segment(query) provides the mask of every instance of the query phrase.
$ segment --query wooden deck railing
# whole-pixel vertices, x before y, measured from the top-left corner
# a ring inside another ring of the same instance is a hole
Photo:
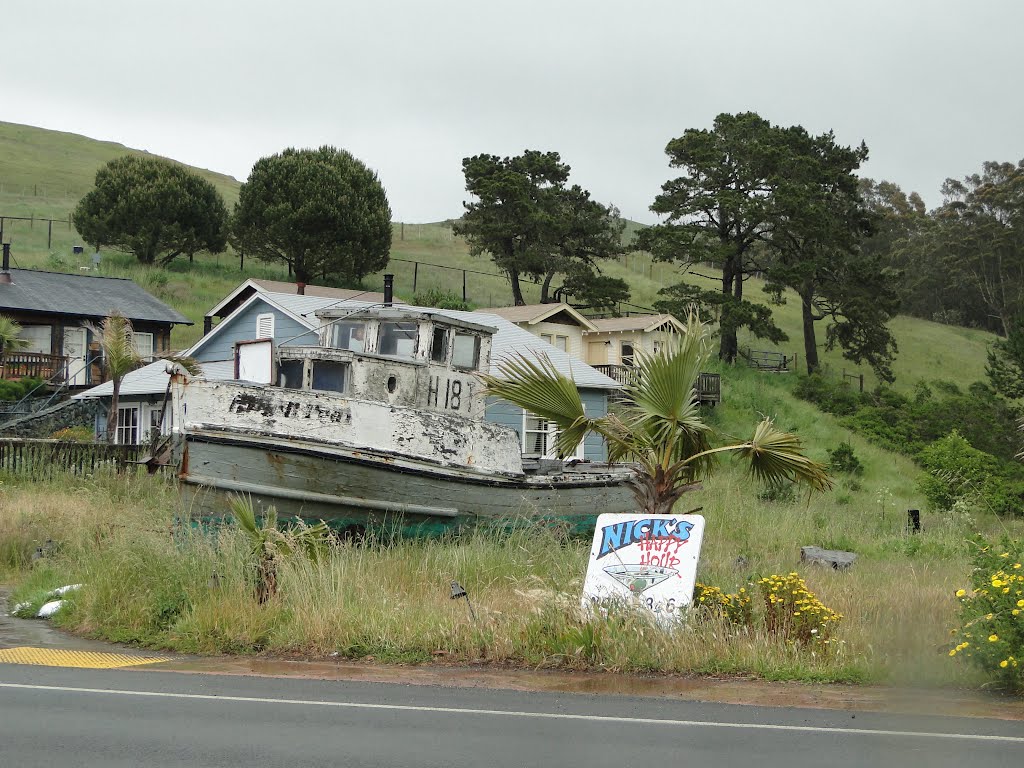
[[[40,439],[0,438],[0,472],[35,479],[46,479],[61,473],[68,473],[79,476],[94,473],[102,467],[111,467],[119,471],[140,458],[147,450],[147,446],[113,445],[94,443],[77,443],[64,441]]]
[[[25,377],[32,377],[50,381],[55,377],[64,378],[67,373],[68,358],[64,356],[28,352],[12,351],[0,355],[0,379],[19,379]]]
[[[721,374],[701,372],[698,376],[697,382],[695,384],[701,404],[709,404],[714,405],[721,402]],[[629,366],[607,365],[592,365],[595,369],[624,386],[633,382],[637,374],[637,369]]]

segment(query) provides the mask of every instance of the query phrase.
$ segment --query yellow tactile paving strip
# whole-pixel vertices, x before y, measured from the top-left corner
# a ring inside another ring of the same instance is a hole
[[[5,663],[44,666],[98,669],[109,669],[150,664],[169,661],[169,657],[150,657],[103,652],[95,652],[29,647],[18,647],[7,649],[0,649],[0,663]]]

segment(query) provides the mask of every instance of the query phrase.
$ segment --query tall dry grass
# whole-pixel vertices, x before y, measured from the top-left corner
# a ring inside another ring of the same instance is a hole
[[[34,599],[61,583],[85,583],[59,621],[69,628],[95,637],[198,653],[261,653],[372,658],[383,661],[475,661],[536,666],[686,673],[749,674],[771,679],[910,682],[932,684],[973,684],[979,680],[946,655],[949,629],[955,624],[955,591],[967,578],[966,538],[974,527],[993,529],[1004,524],[991,518],[969,526],[926,513],[921,536],[909,536],[890,509],[884,518],[870,489],[862,488],[850,503],[836,506],[835,495],[786,503],[764,502],[739,470],[727,467],[702,491],[683,500],[702,504],[707,523],[699,579],[731,591],[765,574],[798,570],[825,604],[845,615],[836,636],[841,642],[830,653],[788,644],[762,630],[739,630],[714,620],[692,620],[668,633],[628,610],[597,618],[582,614],[578,605],[589,544],[563,540],[548,529],[524,525],[504,533],[475,533],[451,540],[335,546],[321,563],[295,556],[282,566],[279,595],[262,607],[255,602],[244,537],[231,527],[207,532],[173,525],[177,502],[172,486],[141,474],[29,484],[5,479],[0,498],[0,547],[9,578],[17,579],[14,600]],[[844,543],[859,553],[858,563],[847,573],[799,566],[799,544]],[[464,602],[449,599],[452,579],[466,587],[477,616],[473,621]],[[54,555],[30,566],[33,548],[48,538],[59,543]]]

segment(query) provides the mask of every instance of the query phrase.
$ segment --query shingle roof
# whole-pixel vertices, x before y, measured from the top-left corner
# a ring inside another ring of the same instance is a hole
[[[475,311],[500,316],[514,323],[532,323],[540,322],[563,313],[573,318],[579,326],[592,330],[591,321],[567,304],[563,303],[554,303],[493,308],[483,308]]]
[[[616,318],[590,319],[599,333],[618,331],[641,330],[651,330],[668,322],[679,328],[683,326],[672,314],[658,314],[656,315],[638,315]]]
[[[191,325],[192,321],[154,297],[130,279],[16,269],[11,269],[12,284],[0,284],[0,310],[14,310],[99,319],[107,316],[113,311],[119,311],[131,320]]]

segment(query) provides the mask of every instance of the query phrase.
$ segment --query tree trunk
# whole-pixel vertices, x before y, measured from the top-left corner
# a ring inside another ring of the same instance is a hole
[[[727,297],[727,302],[722,309],[722,317],[720,321],[720,347],[719,358],[723,361],[730,364],[735,362],[738,352],[737,329],[726,320],[728,300],[733,296],[735,288],[734,284],[738,277],[735,273],[734,259],[728,259],[723,263],[722,282],[722,294]]]
[[[112,381],[113,388],[110,409],[108,416],[106,428],[106,440],[109,445],[113,445],[115,442],[119,408],[119,399],[121,380],[115,377]]]
[[[802,287],[800,292],[802,311],[802,317],[805,357],[808,375],[815,373],[820,368],[816,341],[814,324],[816,320],[814,314],[812,302],[813,294],[813,289],[805,283]]]
[[[514,303],[517,306],[524,306],[526,303],[523,296],[520,283],[518,270],[510,267],[508,274],[513,293]]]
[[[541,292],[540,303],[544,304],[549,302],[549,295],[550,285],[555,273],[554,271],[550,271],[546,275],[541,287]]]

